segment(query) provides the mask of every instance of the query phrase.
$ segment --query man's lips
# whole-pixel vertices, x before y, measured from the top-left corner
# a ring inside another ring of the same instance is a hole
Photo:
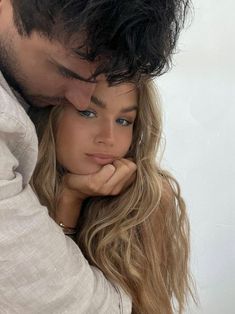
[[[94,154],[86,154],[88,157],[90,159],[96,163],[100,165],[104,165],[112,163],[115,159],[116,159],[118,158],[112,155],[96,153]]]

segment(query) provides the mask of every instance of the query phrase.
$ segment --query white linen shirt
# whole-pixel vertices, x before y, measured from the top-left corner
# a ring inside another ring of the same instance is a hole
[[[37,158],[38,148],[37,138],[34,126],[21,105],[14,95],[0,72],[0,314],[7,314],[86,314],[114,314],[118,313],[131,314],[131,300],[120,287],[109,282],[98,268],[90,266],[82,254],[78,246],[68,237],[64,235],[60,228],[49,216],[46,208],[41,206],[36,196],[29,185],[29,181],[34,170]]]

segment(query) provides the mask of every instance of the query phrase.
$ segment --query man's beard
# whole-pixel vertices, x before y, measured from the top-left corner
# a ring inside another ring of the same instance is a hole
[[[46,106],[64,104],[69,103],[66,99],[62,97],[49,97],[41,95],[36,95],[29,93],[26,87],[25,81],[26,81],[21,73],[19,64],[13,48],[10,42],[6,42],[5,40],[0,37],[0,70],[10,87],[19,93],[25,100],[29,105],[34,105],[39,106],[41,105]]]
[[[2,73],[8,84],[15,90],[22,95],[27,94],[25,90],[23,82],[24,80],[21,76],[20,74],[19,65],[16,57],[10,43],[7,43],[4,39],[0,38],[0,70]]]

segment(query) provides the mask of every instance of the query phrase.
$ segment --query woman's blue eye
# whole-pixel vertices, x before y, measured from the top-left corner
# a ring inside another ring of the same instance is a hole
[[[79,114],[83,117],[88,118],[92,118],[96,117],[96,114],[93,112],[89,110],[78,110]]]
[[[128,126],[132,124],[133,123],[125,119],[121,118],[116,120],[118,124],[122,125],[123,126]]]

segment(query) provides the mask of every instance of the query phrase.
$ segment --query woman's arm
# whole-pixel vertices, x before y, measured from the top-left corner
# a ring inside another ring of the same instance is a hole
[[[114,161],[112,165],[110,164],[102,167],[98,172],[87,175],[81,175],[69,173],[64,176],[62,182],[59,195],[57,201],[55,220],[59,225],[61,223],[71,229],[76,227],[83,201],[87,198],[92,196],[109,195],[117,195],[131,183],[135,179],[136,171],[136,164],[132,161],[124,158]]]

